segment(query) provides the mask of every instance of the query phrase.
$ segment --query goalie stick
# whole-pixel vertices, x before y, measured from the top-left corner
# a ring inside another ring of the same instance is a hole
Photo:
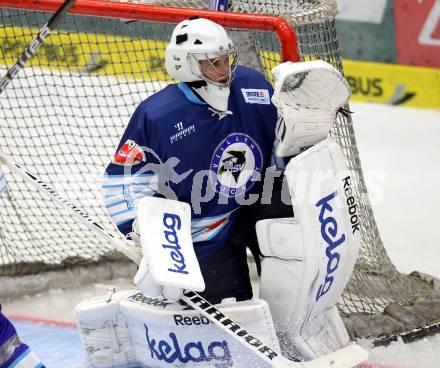
[[[64,16],[70,9],[72,7],[76,0],[66,0],[62,5],[52,16],[46,24],[42,27],[37,35],[28,46],[25,51],[21,54],[15,64],[10,67],[7,71],[6,75],[0,80],[0,94],[4,91],[7,86],[17,74],[20,70],[24,68],[24,64],[36,53],[39,47],[43,44],[45,39],[57,26]]]
[[[275,368],[351,368],[363,362],[367,359],[367,352],[362,348],[355,344],[349,345],[337,351],[308,362],[293,362],[284,357],[260,340],[249,333],[240,325],[228,317],[198,294],[192,291],[186,291],[181,299],[186,303],[203,314],[240,343],[248,347],[252,352]],[[138,265],[142,256],[140,251],[132,244],[128,240],[124,242],[105,230],[102,226],[91,218],[84,212],[70,201],[64,198],[48,185],[43,182],[16,163],[5,154],[0,151],[0,162],[6,166],[14,173],[21,177],[36,189],[41,192],[45,193],[48,198],[59,205],[73,212],[79,220],[96,233],[106,238],[116,250],[124,254]]]

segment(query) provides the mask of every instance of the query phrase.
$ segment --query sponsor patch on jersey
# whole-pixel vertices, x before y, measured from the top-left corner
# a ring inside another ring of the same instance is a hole
[[[185,122],[181,121],[174,124],[173,124],[176,131],[169,137],[170,139],[170,143],[172,144],[192,134],[196,131],[195,125],[193,124],[189,125],[188,123],[183,123]]]
[[[269,91],[266,89],[241,89],[244,98],[247,103],[258,104],[270,104],[270,100]]]
[[[242,133],[233,133],[221,142],[214,152],[211,162],[212,178],[212,182],[217,192],[228,197],[232,197],[237,196],[245,192],[252,187],[262,169],[263,160],[261,149],[253,139],[247,135]]]
[[[127,140],[121,147],[114,157],[112,163],[119,165],[135,165],[145,161],[145,154],[141,147],[133,140]]]

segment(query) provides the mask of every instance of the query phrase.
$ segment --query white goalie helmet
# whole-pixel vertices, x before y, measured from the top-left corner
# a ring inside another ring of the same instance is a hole
[[[223,112],[227,111],[230,86],[236,68],[237,50],[233,42],[223,27],[215,22],[202,18],[193,18],[181,22],[176,26],[172,34],[170,42],[165,51],[165,61],[167,72],[174,78],[182,82],[202,82],[192,86],[196,88],[197,93],[213,108]]]

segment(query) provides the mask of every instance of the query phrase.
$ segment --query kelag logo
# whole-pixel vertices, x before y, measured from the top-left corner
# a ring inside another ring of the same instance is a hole
[[[189,342],[185,345],[181,347],[177,337],[173,332],[169,333],[169,337],[171,341],[161,340],[156,340],[150,336],[148,326],[144,324],[147,343],[148,348],[151,354],[151,358],[168,363],[173,363],[177,361],[184,364],[190,362],[201,363],[201,367],[204,367],[203,363],[212,361],[216,368],[228,368],[233,366],[232,358],[226,341],[213,341],[205,348],[201,341]]]
[[[316,203],[316,207],[321,207],[319,215],[319,221],[321,225],[321,235],[325,242],[328,244],[326,248],[326,255],[328,259],[327,266],[327,271],[324,283],[319,286],[316,297],[316,301],[330,290],[334,278],[331,274],[337,270],[340,259],[340,254],[335,249],[345,241],[345,234],[342,234],[338,239],[338,224],[336,219],[330,214],[334,211],[329,202],[336,197],[337,193],[336,191],[321,199]],[[324,218],[326,211],[330,213]]]
[[[188,274],[188,271],[185,270],[186,267],[184,255],[182,254],[176,229],[180,231],[181,225],[181,218],[177,215],[168,213],[164,213],[163,218],[163,225],[168,229],[164,231],[165,238],[168,244],[162,244],[163,249],[171,249],[170,257],[174,262],[174,268],[168,268],[168,271],[178,273],[184,274]]]

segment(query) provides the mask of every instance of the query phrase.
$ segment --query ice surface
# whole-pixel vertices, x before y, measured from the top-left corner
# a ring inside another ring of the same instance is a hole
[[[439,223],[440,189],[440,110],[426,110],[374,104],[352,104],[354,126],[360,154],[361,161],[375,216],[382,239],[393,262],[401,272],[407,273],[418,270],[440,278],[440,228]]]
[[[44,363],[47,368],[84,368],[86,364],[85,354],[81,346],[79,336],[75,328],[61,327],[48,324],[38,324],[20,321],[13,321],[21,340],[30,345],[32,349]]]

